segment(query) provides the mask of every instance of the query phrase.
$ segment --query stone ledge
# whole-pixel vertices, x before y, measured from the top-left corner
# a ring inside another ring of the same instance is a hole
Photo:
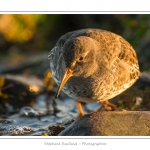
[[[146,136],[150,135],[150,112],[148,111],[105,111],[101,112],[98,112],[90,114],[88,114],[84,116],[79,118],[74,122],[67,128],[61,132],[58,136]]]

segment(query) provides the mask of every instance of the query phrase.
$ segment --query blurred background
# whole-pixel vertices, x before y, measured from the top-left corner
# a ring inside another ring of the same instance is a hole
[[[52,76],[49,69],[49,63],[48,56],[49,52],[55,45],[60,36],[70,31],[88,28],[96,28],[110,31],[120,35],[130,43],[136,51],[138,57],[140,69],[142,73],[150,71],[150,15],[144,14],[86,14],[1,14],[0,17],[0,135],[22,135],[26,134],[31,135],[56,135],[74,120],[78,116],[78,112],[75,101],[62,92],[59,97],[55,102],[54,97],[57,87],[53,80]],[[150,110],[150,73],[149,76],[145,76],[138,80],[137,84],[122,94],[116,97],[114,102],[116,103],[119,109],[136,110]],[[95,110],[99,107],[99,103],[90,104],[88,103],[83,105],[84,112],[89,112]],[[8,125],[14,126],[13,130],[5,127]],[[22,126],[22,128],[17,128],[18,126]]]
[[[12,67],[15,67],[25,61],[32,61],[30,60],[35,59],[35,63],[37,59],[40,60],[40,57],[34,58],[41,55],[41,57],[47,59],[42,54],[47,54],[54,46],[60,36],[70,31],[86,28],[97,28],[111,31],[120,35],[124,37],[134,48],[137,52],[139,58],[139,62],[141,71],[145,71],[149,70],[150,58],[150,15],[142,14],[143,15],[135,14],[137,15],[123,14],[119,15],[119,14],[112,15],[100,14],[94,15],[96,14],[81,14],[77,15],[73,14],[59,14],[55,15],[51,14],[45,15],[47,14],[2,14],[0,17],[0,73],[5,73],[12,70],[16,69]],[[43,75],[37,71],[39,75]]]

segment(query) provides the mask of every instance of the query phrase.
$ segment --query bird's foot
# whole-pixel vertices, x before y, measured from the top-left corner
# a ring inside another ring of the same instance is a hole
[[[106,100],[101,102],[101,106],[96,110],[97,111],[95,112],[100,111],[104,108],[105,110],[110,111],[116,109],[118,107],[116,105],[109,102],[107,101],[109,100]]]
[[[116,109],[117,106],[116,105],[109,102],[107,101],[109,100],[106,100],[101,102],[101,106],[95,111],[94,112],[100,111],[104,108],[105,110],[110,111]],[[79,112],[79,116],[77,117],[81,117],[85,115],[85,114],[82,108],[81,102],[77,101],[77,105]],[[93,112],[92,112],[92,113],[93,113]]]

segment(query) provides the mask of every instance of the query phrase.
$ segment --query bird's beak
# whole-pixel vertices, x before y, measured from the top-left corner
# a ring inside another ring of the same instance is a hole
[[[69,68],[66,68],[65,72],[63,76],[60,84],[58,88],[57,92],[55,96],[55,98],[57,98],[60,92],[65,84],[69,79],[72,75],[73,77],[73,70]]]

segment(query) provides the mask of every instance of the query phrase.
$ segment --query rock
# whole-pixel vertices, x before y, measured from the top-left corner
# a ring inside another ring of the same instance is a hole
[[[32,117],[40,115],[39,114],[37,111],[30,107],[26,106],[25,106],[21,108],[20,110],[20,114],[21,116]]]
[[[122,108],[123,109],[135,111],[149,111],[150,105],[150,73],[142,73],[138,80],[135,83],[135,84],[125,91],[109,101],[116,104],[117,104],[117,106]]]
[[[13,75],[7,74],[9,75],[1,75],[0,78],[0,115],[2,114],[13,113],[17,111],[18,111],[18,109],[24,106],[32,106],[36,101],[37,96],[43,92],[44,92],[46,88],[44,83],[43,80],[38,78],[39,77],[33,76],[17,75]]]
[[[67,128],[61,132],[58,136],[145,136],[150,135],[150,112],[146,111],[103,111],[101,112],[97,112],[90,114],[88,114],[84,116],[79,118]]]
[[[38,55],[36,54],[28,56],[24,56],[21,60],[17,61],[11,61],[12,57],[10,60],[10,58],[6,59],[8,61],[1,62],[0,67],[0,74],[12,73],[16,73],[21,72],[26,69],[30,69],[30,71],[32,71],[36,69],[40,70],[41,72],[45,71],[41,68],[44,67],[45,69],[44,63],[47,63],[48,54],[46,53],[45,53]],[[49,65],[48,66],[49,68]],[[47,66],[46,67],[47,69]]]

